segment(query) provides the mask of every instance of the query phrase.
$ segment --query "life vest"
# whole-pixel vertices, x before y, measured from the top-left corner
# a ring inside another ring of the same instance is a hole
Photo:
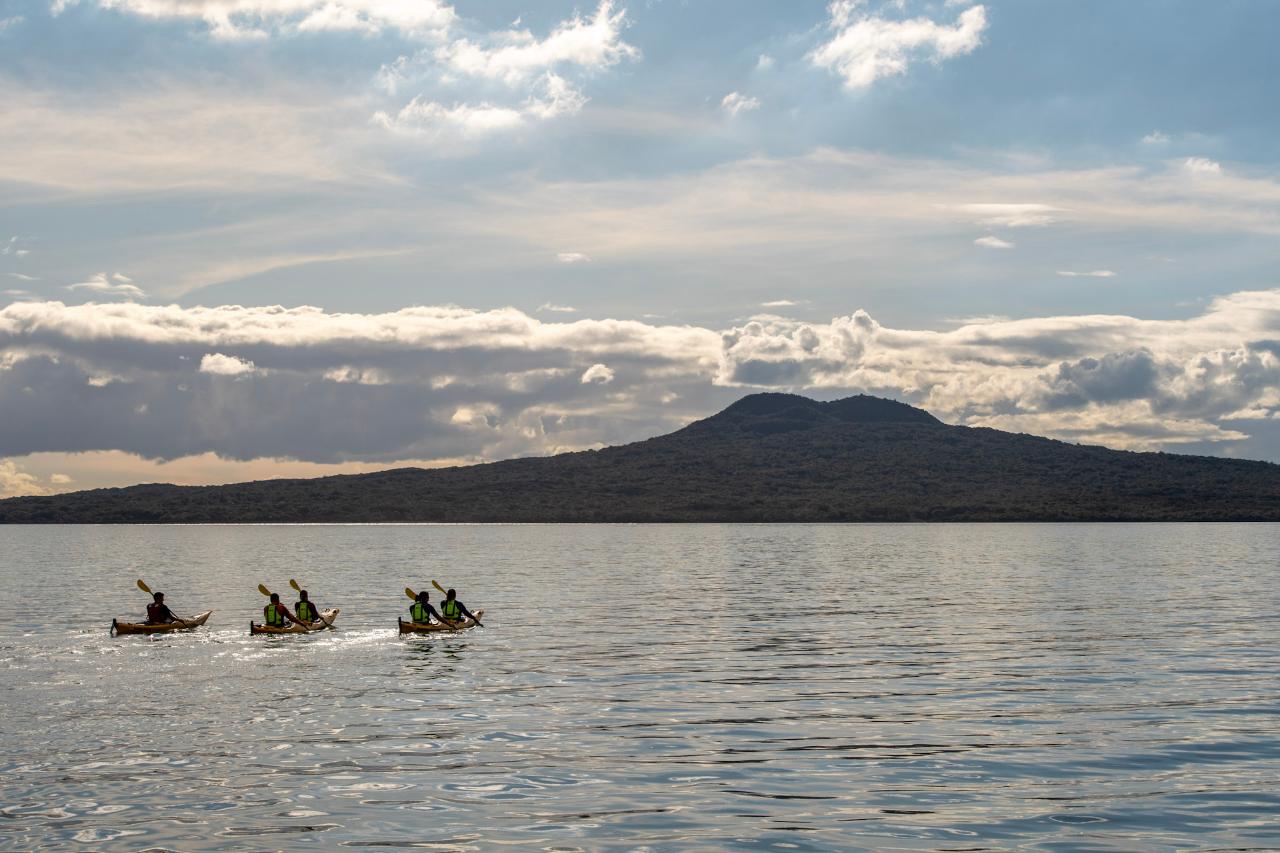
[[[441,613],[444,618],[452,621],[456,621],[462,619],[462,614],[461,609],[457,601],[453,599],[448,599],[443,603]]]
[[[265,622],[268,627],[285,627],[285,620],[284,615],[278,612],[276,605],[272,604],[268,604],[264,609]]]
[[[155,623],[159,622],[163,613],[164,605],[154,602],[147,604],[147,619],[148,623]]]
[[[317,615],[310,601],[305,601],[299,600],[295,606],[295,613],[297,618],[305,622],[311,622],[317,620]]]
[[[411,605],[410,610],[412,621],[424,624],[429,622],[429,612],[426,605],[420,601],[416,601]]]

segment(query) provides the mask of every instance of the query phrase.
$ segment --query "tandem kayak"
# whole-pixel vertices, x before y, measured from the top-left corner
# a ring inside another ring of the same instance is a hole
[[[475,620],[469,619],[457,624],[408,622],[398,618],[399,634],[420,633],[455,632],[467,629],[477,624]],[[476,617],[483,618],[485,610],[481,609],[475,612]]]
[[[153,634],[194,629],[204,624],[213,611],[209,610],[199,614],[189,619],[166,623],[157,623],[155,624],[122,622],[114,618],[109,632],[120,634]]]
[[[305,627],[292,623],[285,627],[271,627],[266,625],[251,622],[250,629],[250,635],[267,634],[302,634],[322,630],[330,626],[325,624],[325,620],[331,624],[338,616],[340,609],[334,608],[321,612],[324,621],[319,621],[312,623],[312,627]]]

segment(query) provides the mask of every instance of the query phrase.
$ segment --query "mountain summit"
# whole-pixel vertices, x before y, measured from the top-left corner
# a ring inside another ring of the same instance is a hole
[[[152,485],[0,501],[0,522],[499,522],[1071,521],[1076,520],[1280,520],[1280,466],[1242,460],[1119,451],[988,429],[946,425],[922,409],[866,395],[823,403],[796,395],[767,393],[746,396],[721,412],[665,436],[605,449],[447,469],[399,469],[370,474],[199,487]]]

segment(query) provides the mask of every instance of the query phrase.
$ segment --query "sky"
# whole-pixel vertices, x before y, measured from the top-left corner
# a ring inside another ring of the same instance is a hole
[[[789,391],[827,400],[865,392],[920,405],[943,420],[1119,448],[1280,460],[1280,60],[1273,46],[1280,6],[1270,0],[838,0],[831,2],[744,0],[542,0],[0,0],[0,497],[152,482],[211,483],[466,463],[601,447],[669,432],[755,391]]]

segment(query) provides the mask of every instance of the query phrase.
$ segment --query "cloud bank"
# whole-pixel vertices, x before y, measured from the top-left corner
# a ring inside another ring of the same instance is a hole
[[[133,303],[68,306],[57,302],[20,302],[0,309],[0,406],[6,413],[0,458],[42,452],[123,451],[161,460],[207,453],[243,460],[267,457],[327,463],[405,459],[492,459],[619,443],[672,429],[753,390],[791,390],[829,398],[863,391],[922,405],[948,422],[1032,432],[1132,449],[1242,440],[1251,422],[1276,419],[1280,409],[1280,290],[1237,293],[1216,299],[1200,315],[1180,320],[1149,320],[1117,315],[1060,316],[1010,320],[983,317],[949,331],[887,328],[862,310],[818,324],[767,314],[724,330],[617,320],[544,321],[512,308],[484,311],[455,307],[421,307],[380,314],[340,314],[313,309],[151,306]]]

